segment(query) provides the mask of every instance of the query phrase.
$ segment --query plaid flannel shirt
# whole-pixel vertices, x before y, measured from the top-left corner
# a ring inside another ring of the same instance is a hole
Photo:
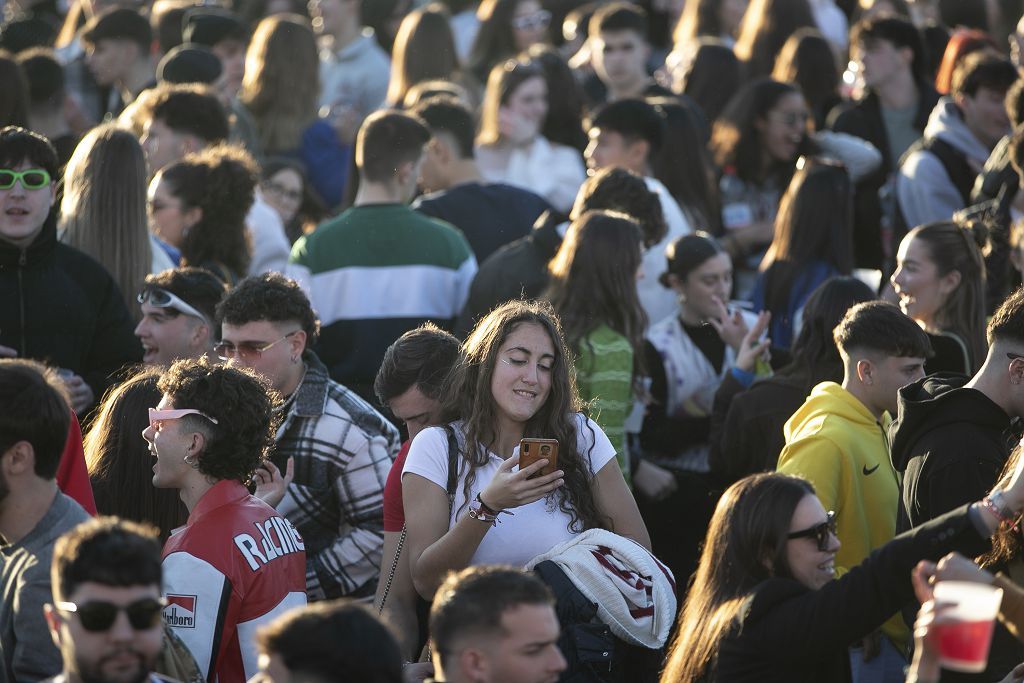
[[[371,406],[353,392],[329,378],[326,368],[313,353],[307,351],[303,357],[307,367],[306,374],[278,431],[273,461],[284,472],[288,457],[294,457],[294,478],[277,509],[297,528],[304,539],[307,557],[307,593],[309,601],[348,597],[370,597],[376,589],[383,546],[383,489],[390,468],[400,446],[398,431]]]

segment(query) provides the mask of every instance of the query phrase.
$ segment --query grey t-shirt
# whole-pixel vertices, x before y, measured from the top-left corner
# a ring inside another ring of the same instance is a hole
[[[905,109],[893,109],[881,108],[882,119],[886,130],[891,161],[895,167],[906,150],[921,137],[921,132],[914,125],[917,109],[916,105]]]
[[[54,544],[59,536],[90,518],[77,502],[58,491],[48,511],[30,532],[16,543],[0,546],[0,598],[0,649],[5,664],[0,670],[0,683],[30,683],[51,677],[61,672],[63,667],[61,654],[52,641],[43,613],[43,605],[52,601],[50,570]]]

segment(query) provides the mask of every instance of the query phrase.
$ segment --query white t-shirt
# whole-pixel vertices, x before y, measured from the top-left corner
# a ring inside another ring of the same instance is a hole
[[[499,523],[488,531],[470,561],[470,565],[489,564],[504,564],[522,566],[535,557],[572,538],[576,533],[568,529],[572,517],[559,510],[555,496],[548,497],[509,511],[515,515],[501,514]],[[403,471],[403,477],[409,473],[420,475],[445,490],[447,486],[448,456],[448,443],[446,431],[441,426],[420,431],[411,445]],[[588,455],[592,476],[615,457],[615,449],[599,426],[593,421],[578,413],[576,423],[578,451],[585,459]],[[476,476],[469,496],[470,500],[485,489],[503,462],[501,456],[491,453],[487,464],[477,469]],[[469,513],[463,487],[467,473],[464,460],[460,460],[460,474],[452,511],[451,525]],[[455,427],[460,446],[464,441],[461,422],[456,422]]]

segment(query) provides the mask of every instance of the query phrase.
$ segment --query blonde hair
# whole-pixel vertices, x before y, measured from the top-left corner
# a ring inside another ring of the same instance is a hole
[[[257,26],[245,57],[245,74],[239,98],[254,116],[260,142],[265,153],[272,154],[293,151],[300,146],[303,133],[318,116],[319,78],[319,61],[314,34],[307,20],[298,14],[281,14],[263,19]]]
[[[93,129],[79,143],[67,165],[64,177],[64,193],[60,208],[59,224],[65,242],[91,256],[107,269],[117,283],[134,319],[138,320],[141,314],[134,300],[152,266],[152,250],[146,212],[146,163],[141,145],[131,133],[113,124],[106,124]]]
[[[451,80],[459,65],[448,13],[444,6],[435,3],[411,12],[402,20],[395,39],[392,56],[390,77],[386,100],[387,104],[397,107],[402,106],[409,89],[418,83],[430,80]]]

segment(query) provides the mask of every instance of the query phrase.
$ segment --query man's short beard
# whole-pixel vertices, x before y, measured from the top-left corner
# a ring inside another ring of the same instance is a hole
[[[115,656],[127,653],[135,655],[139,662],[139,669],[137,675],[127,679],[119,679],[116,683],[146,683],[156,663],[156,656],[147,661],[146,657],[131,647],[127,647],[118,650],[102,658],[89,667],[82,667],[80,661],[78,675],[82,683],[111,683],[111,679],[106,678],[102,673],[102,668],[105,661]]]

